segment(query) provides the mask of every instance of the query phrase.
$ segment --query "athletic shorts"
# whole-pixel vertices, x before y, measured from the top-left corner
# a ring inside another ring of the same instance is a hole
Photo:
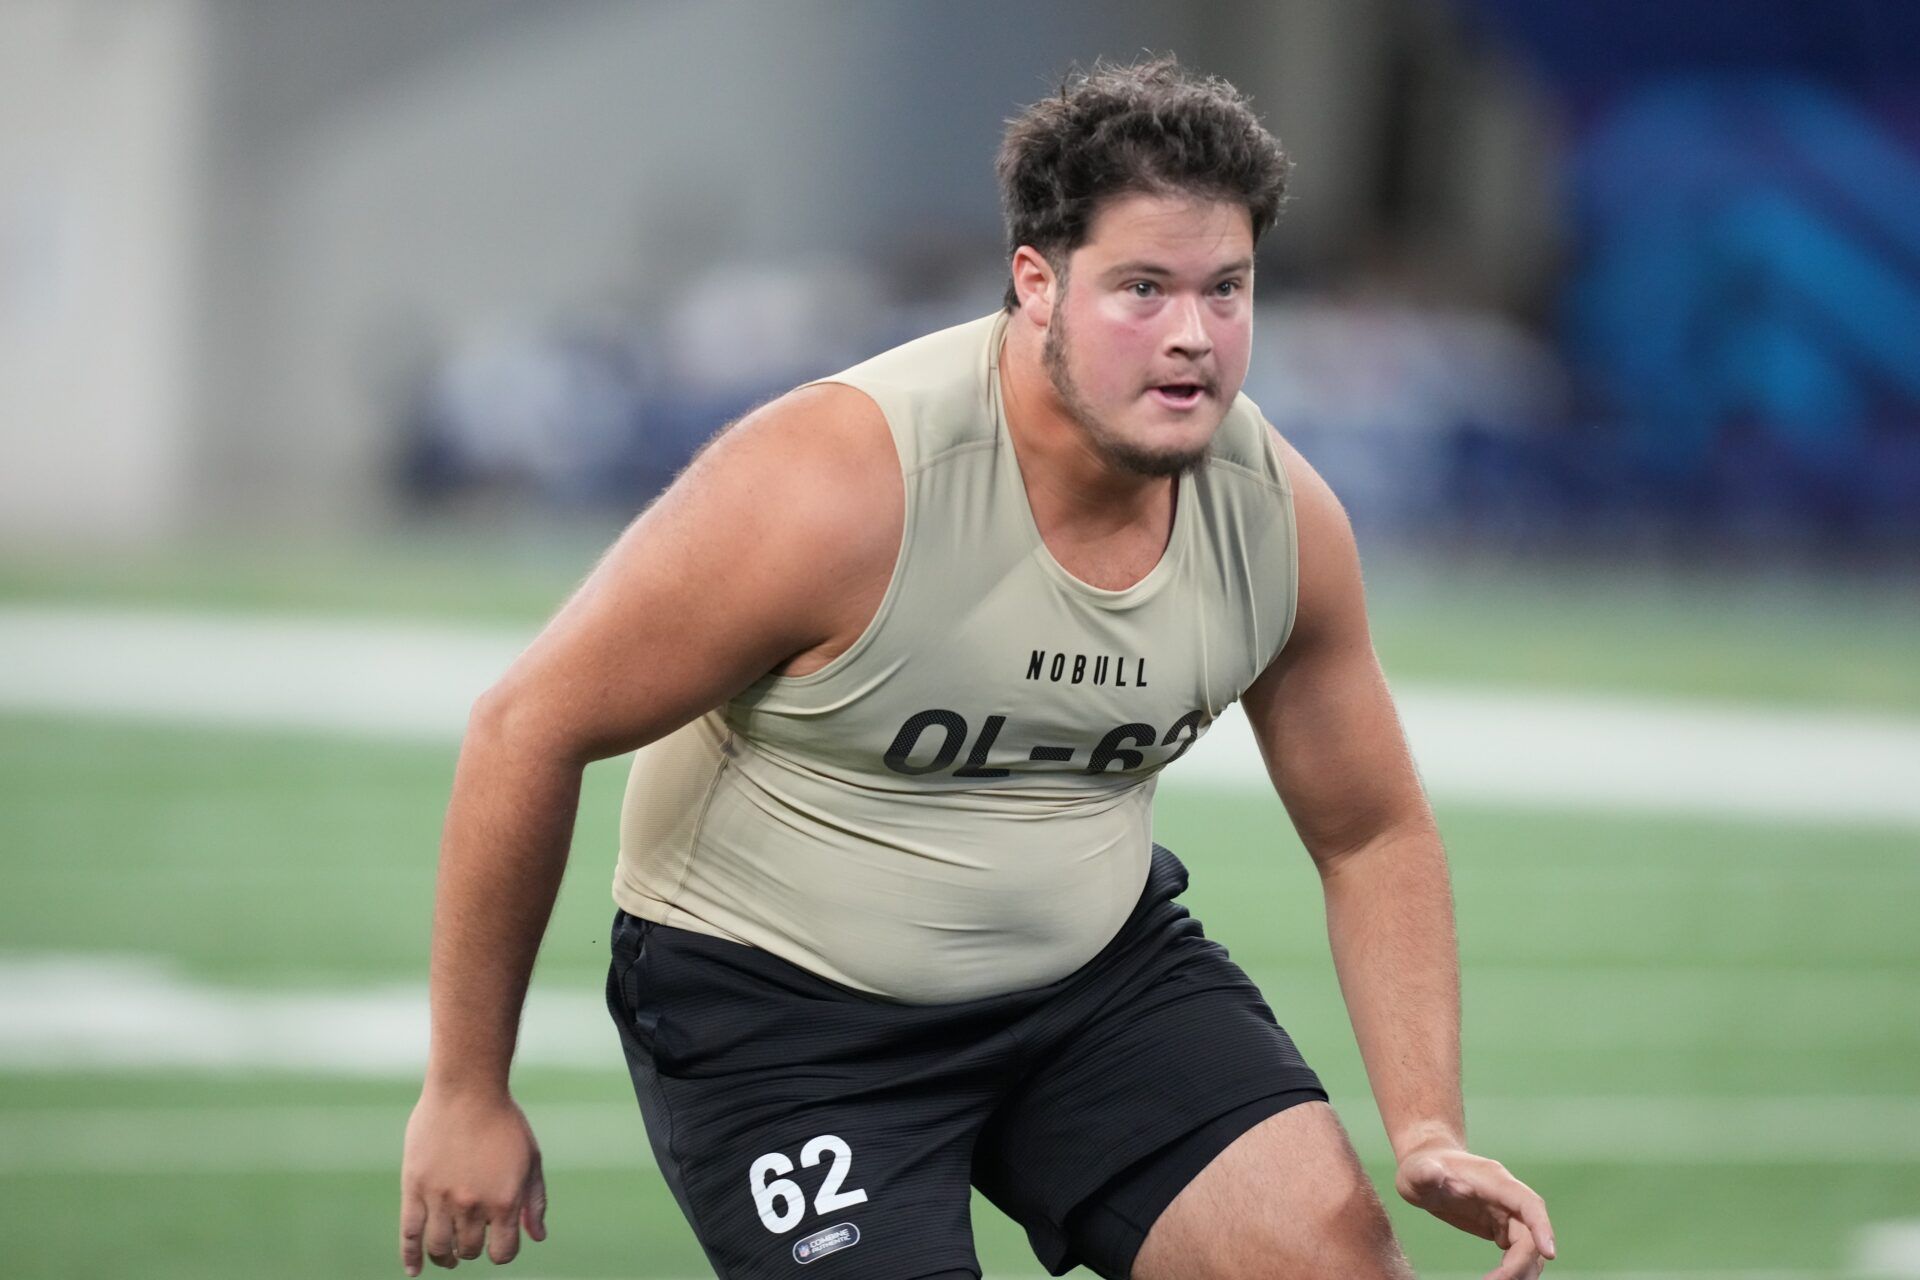
[[[911,1006],[839,986],[758,949],[616,913],[607,992],[657,1163],[721,1280],[893,1280],[980,1273],[970,1227],[970,1184],[1025,1228],[1039,1261],[1055,1276],[1082,1264],[1112,1280],[1126,1277],[1150,1226],[1189,1180],[1239,1135],[1283,1108],[1328,1096],[1252,983],[1175,899],[1188,885],[1184,866],[1156,844],[1147,887],[1111,943],[1076,973],[1039,988],[959,1003]]]

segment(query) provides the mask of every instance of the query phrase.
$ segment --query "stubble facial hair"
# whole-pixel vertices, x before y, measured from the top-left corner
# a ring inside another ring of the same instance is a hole
[[[1207,455],[1209,445],[1190,451],[1155,450],[1138,447],[1109,429],[1083,398],[1068,369],[1065,309],[1066,280],[1064,270],[1060,274],[1060,301],[1052,310],[1042,348],[1042,363],[1050,382],[1067,413],[1082,427],[1095,451],[1114,467],[1132,474],[1151,477],[1177,477],[1197,468]]]

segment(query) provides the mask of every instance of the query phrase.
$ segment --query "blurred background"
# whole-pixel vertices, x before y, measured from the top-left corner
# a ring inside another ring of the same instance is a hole
[[[1078,63],[1170,52],[1243,88],[1296,163],[1288,209],[1261,248],[1251,396],[1336,487],[1359,529],[1379,646],[1453,852],[1465,960],[1467,1084],[1474,1140],[1548,1197],[1569,1275],[1920,1277],[1920,6],[1898,0],[1324,0],[1082,3],[670,0],[0,0],[0,1218],[8,1277],[368,1276],[395,1264],[398,1146],[424,1051],[425,963],[438,833],[465,711],[629,521],[723,422],[790,386],[998,306],[1007,262],[990,166],[1004,121]],[[554,1237],[514,1265],[528,1277],[700,1276],[704,1262],[652,1166],[600,994],[622,760],[589,769],[571,870],[531,998],[516,1087],[547,1147]],[[1224,722],[1163,784],[1157,833],[1195,868],[1195,910],[1252,971],[1323,1076],[1389,1201],[1392,1169],[1330,972],[1315,880],[1236,725]],[[1478,1275],[1494,1252],[1395,1210],[1421,1275]],[[975,1216],[988,1277],[1037,1275],[1017,1231],[981,1202]]]

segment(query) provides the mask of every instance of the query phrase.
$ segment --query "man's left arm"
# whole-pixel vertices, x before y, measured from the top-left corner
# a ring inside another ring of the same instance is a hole
[[[1366,1070],[1398,1164],[1397,1188],[1403,1197],[1453,1225],[1496,1242],[1507,1254],[1497,1275],[1532,1275],[1556,1251],[1541,1198],[1494,1161],[1467,1152],[1460,1074],[1458,957],[1446,856],[1371,643],[1356,547],[1344,512],[1324,482],[1290,446],[1275,436],[1293,488],[1300,556],[1295,628],[1281,653],[1242,698],[1274,784],[1321,876],[1333,959]]]

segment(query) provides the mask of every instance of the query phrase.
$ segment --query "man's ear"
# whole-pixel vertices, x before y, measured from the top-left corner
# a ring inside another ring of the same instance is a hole
[[[1012,281],[1022,313],[1032,322],[1044,327],[1050,321],[1052,308],[1057,304],[1059,280],[1052,265],[1042,253],[1028,245],[1022,245],[1014,254],[1011,264]]]

